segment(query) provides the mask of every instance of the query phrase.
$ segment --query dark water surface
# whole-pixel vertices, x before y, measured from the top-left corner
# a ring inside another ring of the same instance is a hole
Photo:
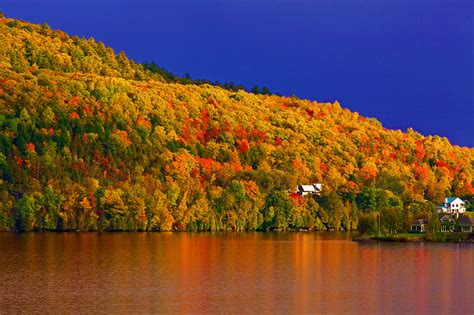
[[[0,313],[34,312],[61,313],[81,312],[86,313],[150,313],[319,313],[474,314],[474,244],[433,244],[427,243],[405,244],[380,243],[365,245],[352,242],[349,235],[304,233],[133,233],[99,234],[94,233],[34,234],[20,234],[0,233]]]

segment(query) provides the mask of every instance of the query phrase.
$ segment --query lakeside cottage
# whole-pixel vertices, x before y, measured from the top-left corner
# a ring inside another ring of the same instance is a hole
[[[454,232],[455,228],[455,224],[456,224],[455,220],[453,216],[449,214],[445,214],[440,218],[441,228],[441,232]]]
[[[459,198],[457,197],[447,197],[446,199],[445,197],[443,204],[439,205],[437,209],[438,214],[439,213],[445,213],[452,214],[457,213],[461,214],[465,212],[466,211],[465,206],[465,202]]]
[[[418,233],[424,232],[427,230],[428,224],[428,220],[424,219],[418,219],[414,221],[411,226],[411,231],[414,232],[420,232]]]
[[[467,216],[463,215],[459,215],[456,227],[456,232],[468,233],[472,233],[473,229],[473,223],[471,219]]]
[[[461,214],[456,213],[452,214],[445,214],[440,217],[440,232],[449,233],[457,232],[464,233],[472,233],[474,229],[474,220],[468,216]],[[420,233],[424,232],[428,230],[428,220],[424,219],[416,219],[411,225],[411,232],[416,232]]]
[[[316,184],[308,185],[298,185],[295,192],[302,196],[304,196],[310,194],[314,194],[318,195],[321,193],[323,184],[319,183],[314,183]]]

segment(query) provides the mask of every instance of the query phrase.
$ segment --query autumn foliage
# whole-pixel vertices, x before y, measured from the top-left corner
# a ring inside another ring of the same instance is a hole
[[[457,195],[468,200],[473,196],[474,150],[451,145],[447,139],[436,136],[425,137],[410,129],[406,132],[385,129],[376,119],[363,117],[342,107],[338,102],[326,103],[272,95],[256,95],[240,91],[229,91],[215,86],[167,83],[159,74],[151,72],[93,39],[81,39],[47,27],[10,19],[0,19],[0,230],[142,230],[157,231],[180,230],[260,230],[298,228],[350,230],[357,227],[359,217],[369,212],[403,213],[402,225],[430,211],[447,195]],[[324,193],[316,198],[294,194],[296,184],[324,183]]]

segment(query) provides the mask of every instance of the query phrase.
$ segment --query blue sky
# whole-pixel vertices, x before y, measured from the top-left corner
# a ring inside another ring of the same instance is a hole
[[[0,9],[8,16],[39,23],[46,22],[51,26],[79,36],[93,37],[113,47],[117,51],[124,50],[129,57],[139,62],[154,60],[166,69],[181,75],[188,71],[194,78],[237,82],[250,87],[254,84],[265,85],[275,92],[321,101],[339,100],[343,106],[367,116],[377,118],[385,127],[405,130],[410,127],[423,134],[445,136],[454,144],[474,147],[474,98],[473,1],[417,0],[222,0],[80,0],[5,0],[0,3]]]

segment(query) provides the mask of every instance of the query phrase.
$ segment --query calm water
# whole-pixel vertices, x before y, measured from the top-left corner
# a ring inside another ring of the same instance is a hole
[[[165,233],[67,234],[20,234],[0,233],[0,313],[34,312],[63,313],[79,312],[122,313],[140,312],[183,313],[382,313],[474,314],[474,244],[380,244],[362,245],[352,242],[349,235],[336,234],[292,233],[169,234]]]

